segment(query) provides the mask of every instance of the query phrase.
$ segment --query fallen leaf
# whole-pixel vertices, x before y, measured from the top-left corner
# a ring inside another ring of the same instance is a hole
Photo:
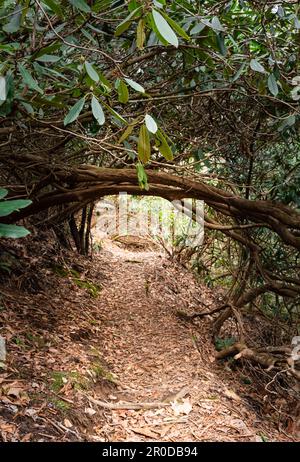
[[[94,409],[93,409],[89,407],[88,407],[84,409],[84,411],[87,415],[92,416],[97,413],[96,412]]]
[[[18,387],[12,387],[8,389],[6,393],[8,395],[6,396],[11,396],[11,397],[19,399],[21,396],[21,394],[24,390],[22,388]]]
[[[21,440],[21,442],[25,442],[30,441],[31,437],[32,437],[32,433],[29,433],[25,435]]]
[[[173,401],[171,405],[175,415],[177,416],[181,414],[189,414],[192,410],[192,405],[188,397],[187,399],[182,399],[182,402]]]
[[[8,433],[14,433],[16,430],[16,426],[13,424],[4,423],[0,422],[0,430],[5,432]]]
[[[226,388],[224,391],[224,395],[228,398],[236,401],[241,401],[241,397],[237,395],[234,391]]]
[[[245,422],[240,419],[232,419],[230,423],[232,427],[236,429],[242,434],[245,436],[252,436],[252,434],[249,429],[245,423]]]
[[[24,415],[29,416],[27,417],[35,418],[37,413],[37,410],[33,408],[27,408],[24,413]]]
[[[166,425],[164,429],[162,431],[161,429],[160,436],[162,438],[164,438],[168,432],[169,432],[172,427],[172,425]]]
[[[64,423],[65,427],[70,428],[74,425],[69,421],[71,420],[68,419],[64,419]]]

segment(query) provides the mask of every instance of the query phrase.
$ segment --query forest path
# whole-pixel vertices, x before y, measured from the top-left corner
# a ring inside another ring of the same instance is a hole
[[[200,326],[184,323],[176,315],[176,310],[198,312],[202,306],[194,300],[201,299],[208,305],[214,306],[214,297],[206,287],[200,287],[189,272],[169,261],[163,256],[151,251],[129,251],[112,244],[101,253],[101,268],[108,274],[109,282],[102,291],[97,303],[100,312],[105,312],[105,321],[101,328],[102,341],[101,350],[110,370],[117,377],[118,387],[105,399],[110,403],[117,403],[122,408],[122,403],[167,402],[166,407],[141,410],[115,409],[105,413],[107,420],[101,431],[101,436],[110,441],[261,441],[261,435],[272,439],[262,422],[242,399],[230,388],[230,382],[223,369],[214,360],[214,350],[209,337],[209,322],[203,321]],[[100,399],[94,393],[93,398]]]
[[[263,398],[264,389],[260,390],[254,380],[247,378],[248,370],[229,361],[224,364],[215,360],[215,348],[211,339],[211,319],[206,317],[194,323],[183,321],[177,314],[178,310],[190,314],[215,308],[220,302],[218,293],[197,282],[189,271],[159,252],[140,248],[129,249],[108,241],[100,252],[91,259],[79,255],[75,262],[73,252],[56,255],[49,244],[41,257],[39,240],[33,243],[25,260],[27,271],[2,282],[0,289],[3,305],[0,311],[0,334],[5,340],[8,352],[5,367],[0,370],[0,441],[166,441],[173,442],[196,441],[283,441],[290,439],[280,431],[266,414]],[[145,402],[154,404],[134,410],[127,408]]]

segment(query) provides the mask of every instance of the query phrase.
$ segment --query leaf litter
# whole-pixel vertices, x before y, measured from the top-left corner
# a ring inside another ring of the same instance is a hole
[[[185,322],[176,315],[179,310],[188,314],[200,311],[202,302],[207,307],[215,308],[220,294],[197,282],[190,272],[155,249],[144,248],[128,248],[109,241],[92,260],[81,257],[76,258],[76,269],[72,253],[56,255],[49,245],[41,258],[39,242],[32,242],[31,248],[21,249],[26,269],[8,283],[4,279],[1,286],[0,334],[6,345],[5,369],[0,369],[0,441],[255,441],[262,440],[285,441],[291,439],[284,433],[279,432],[274,422],[268,420],[246,399],[247,394],[237,375],[214,360],[214,346],[211,342],[210,320],[206,318],[195,324]],[[76,278],[101,288],[95,297],[91,295],[90,286],[75,283],[70,269],[76,272]],[[126,409],[127,404],[141,404],[139,409]],[[97,401],[113,405],[109,408],[96,404]],[[58,272],[57,267],[69,269]],[[149,402],[153,407],[141,405]]]

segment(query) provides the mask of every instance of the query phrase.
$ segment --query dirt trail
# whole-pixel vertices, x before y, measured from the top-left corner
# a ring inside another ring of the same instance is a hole
[[[108,261],[109,283],[101,293],[97,306],[106,313],[106,320],[102,332],[105,341],[103,354],[119,384],[117,391],[108,397],[109,402],[128,402],[132,403],[168,401],[169,405],[160,409],[124,410],[112,410],[107,422],[103,429],[103,434],[110,441],[204,441],[261,441],[265,438],[273,439],[268,428],[238,394],[230,388],[230,382],[226,382],[226,373],[214,362],[213,351],[210,343],[208,326],[203,322],[203,329],[182,323],[176,315],[177,310],[195,308],[194,294],[199,298],[199,289],[192,276],[185,270],[176,267],[156,252],[131,252],[112,245],[104,253]],[[213,303],[212,295],[202,287],[204,301]],[[183,396],[172,402],[173,397],[180,391]]]
[[[0,312],[0,334],[5,338],[8,352],[6,367],[0,371],[0,440],[9,441],[273,441],[289,440],[266,415],[261,396],[253,384],[245,383],[242,369],[219,363],[214,360],[215,349],[211,341],[211,320],[205,317],[196,325],[181,320],[176,314],[178,310],[191,314],[202,309],[213,309],[218,302],[218,294],[196,282],[191,273],[157,251],[133,250],[109,243],[91,260],[81,257],[74,262],[74,253],[57,255],[49,246],[40,257],[40,243],[36,241],[22,260],[26,268],[16,279],[11,278],[0,286],[3,306]],[[136,405],[140,403],[164,403],[160,407],[135,410],[123,409],[124,402]],[[105,407],[95,404],[95,400],[106,402]],[[119,409],[107,409],[112,405]]]

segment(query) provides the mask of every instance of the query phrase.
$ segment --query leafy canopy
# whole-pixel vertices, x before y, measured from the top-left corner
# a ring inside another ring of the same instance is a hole
[[[0,33],[0,116],[27,124],[38,120],[42,125],[61,121],[60,129],[78,132],[78,127],[73,124],[82,121],[84,131],[80,130],[81,136],[103,138],[104,130],[124,130],[121,139],[110,134],[111,145],[144,163],[150,161],[150,151],[154,157],[159,153],[168,161],[172,160],[182,132],[174,131],[173,114],[165,103],[181,103],[191,97],[209,94],[216,100],[226,90],[235,101],[249,96],[272,116],[272,132],[281,137],[294,128],[298,118],[298,102],[300,98],[300,76],[297,52],[300,42],[299,6],[297,1],[270,2],[231,0],[225,2],[177,0],[132,1],[100,0],[93,1],[79,0],[5,0],[0,10],[2,29]],[[152,109],[161,104],[159,115]]]

